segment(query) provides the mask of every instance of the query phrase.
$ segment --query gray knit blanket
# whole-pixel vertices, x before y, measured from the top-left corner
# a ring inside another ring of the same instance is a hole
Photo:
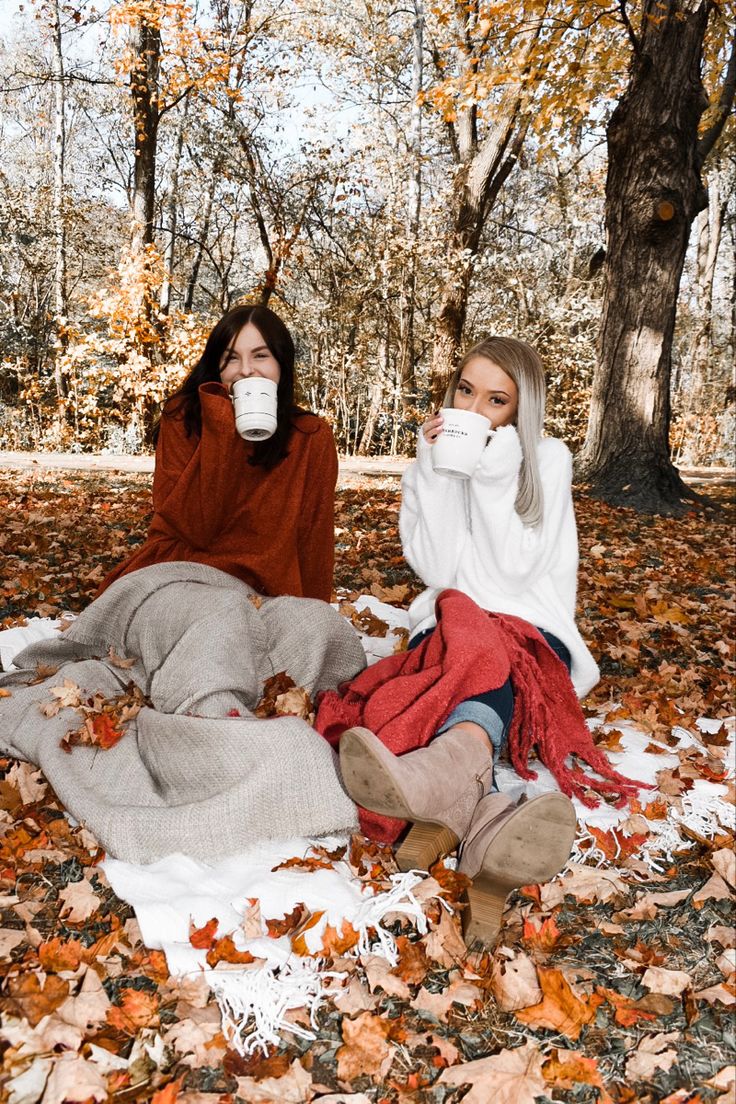
[[[209,861],[238,852],[261,840],[339,833],[357,826],[356,808],[343,789],[335,755],[325,740],[305,721],[293,716],[258,719],[252,714],[267,678],[282,671],[312,694],[351,678],[366,665],[359,637],[348,622],[323,601],[290,597],[264,598],[259,605],[248,599],[255,592],[243,582],[206,565],[177,562],[148,567],[122,577],[93,602],[60,638],[31,644],[13,660],[18,670],[0,676],[0,683],[12,696],[0,698],[0,750],[40,766],[67,810],[94,833],[108,853],[123,860],[145,864],[175,851]],[[129,724],[122,739],[111,749],[77,745],[68,753],[59,745],[68,732],[80,726],[80,715],[69,707],[48,718],[39,707],[54,700],[49,690],[69,679],[90,695],[118,696],[132,680],[151,701]],[[122,669],[107,657],[111,647],[116,657],[135,658],[133,666]],[[59,667],[55,674],[28,686],[40,667]]]

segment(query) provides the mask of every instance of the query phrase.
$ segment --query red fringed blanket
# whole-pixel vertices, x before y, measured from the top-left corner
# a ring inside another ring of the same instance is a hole
[[[372,730],[393,753],[399,755],[427,744],[455,706],[473,696],[501,686],[510,675],[515,702],[508,740],[510,759],[519,776],[531,780],[537,775],[527,764],[533,750],[554,776],[561,790],[592,808],[599,803],[594,793],[610,795],[619,807],[643,785],[616,773],[603,753],[594,744],[564,664],[534,627],[514,616],[487,613],[460,591],[444,590],[436,600],[437,629],[413,650],[382,659],[349,682],[320,696],[315,727],[335,747],[345,729],[359,725]],[[365,833],[383,839],[396,839],[402,823],[371,813],[360,815]],[[599,777],[587,773],[580,764],[587,764]],[[566,762],[571,755],[579,761]]]

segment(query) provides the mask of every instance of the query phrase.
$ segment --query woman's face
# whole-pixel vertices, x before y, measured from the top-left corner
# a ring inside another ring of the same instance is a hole
[[[484,415],[491,423],[492,429],[515,423],[518,407],[518,392],[516,384],[500,366],[484,356],[478,356],[470,359],[463,369],[454,396],[454,408],[466,410]]]
[[[220,365],[220,380],[229,389],[236,380],[253,376],[268,378],[279,383],[281,372],[278,362],[267,346],[260,332],[253,323],[249,322],[242,327],[231,347],[224,352]]]

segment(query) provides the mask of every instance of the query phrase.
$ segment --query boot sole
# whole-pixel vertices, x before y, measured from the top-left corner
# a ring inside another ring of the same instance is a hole
[[[340,768],[345,786],[350,796],[361,806],[382,815],[414,822],[415,817],[405,796],[392,777],[389,764],[382,759],[382,746],[377,747],[372,733],[359,728],[346,731],[341,737],[339,746]],[[441,855],[456,849],[459,840],[456,834],[440,823],[416,821],[395,853],[397,864],[402,872],[414,869],[426,870]]]
[[[542,794],[521,806],[498,831],[487,847],[480,870],[468,891],[468,906],[465,917],[465,937],[469,945],[478,941],[487,944],[495,942],[500,929],[506,899],[510,891],[522,885],[544,883],[560,871],[569,857],[575,835],[577,822],[573,806],[564,795],[558,793]]]

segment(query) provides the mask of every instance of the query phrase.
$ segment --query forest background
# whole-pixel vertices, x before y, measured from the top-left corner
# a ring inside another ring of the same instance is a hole
[[[440,395],[459,348],[492,331],[522,336],[538,347],[546,364],[550,394],[547,429],[580,451],[581,470],[615,501],[654,508],[676,504],[686,493],[671,465],[732,464],[736,421],[736,155],[732,110],[736,73],[733,2],[702,0],[409,0],[402,5],[374,0],[0,0],[0,448],[145,453],[160,404],[190,369],[215,318],[238,301],[269,303],[297,335],[304,402],[330,419],[343,453],[410,453],[417,426]],[[638,501],[629,496],[633,481],[648,487]]]

